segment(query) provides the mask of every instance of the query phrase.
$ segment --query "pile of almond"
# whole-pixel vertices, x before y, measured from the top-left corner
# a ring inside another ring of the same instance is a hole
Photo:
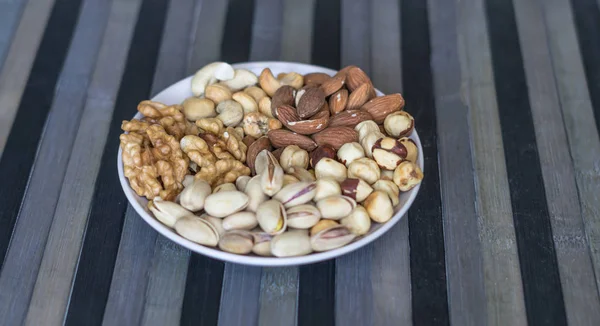
[[[184,189],[173,202],[156,197],[148,205],[157,219],[191,241],[233,253],[283,257],[302,255],[339,248],[368,233],[374,223],[385,223],[391,219],[398,204],[400,192],[408,191],[421,182],[424,175],[417,164],[418,148],[410,137],[414,127],[414,118],[404,110],[404,100],[399,93],[377,97],[371,80],[359,67],[347,66],[332,77],[323,73],[299,74],[295,72],[280,73],[276,77],[268,67],[258,76],[245,69],[235,69],[225,62],[214,62],[200,69],[192,79],[192,97],[185,100],[180,107],[186,118],[199,127],[197,138],[207,140],[212,132],[225,128],[242,142],[226,143],[237,150],[246,149],[245,155],[239,160],[249,168],[250,174],[225,175],[216,182],[209,180],[211,166],[198,158],[190,160],[195,163],[183,183]],[[198,150],[220,152],[200,146]]]

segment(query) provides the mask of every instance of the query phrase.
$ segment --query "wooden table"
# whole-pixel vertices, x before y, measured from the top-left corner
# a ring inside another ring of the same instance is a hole
[[[235,0],[7,0],[0,1],[0,252],[0,324],[5,325],[291,325],[600,325],[600,138],[600,1],[594,0]],[[362,67],[383,92],[402,92],[407,102],[406,110],[414,115],[424,147],[426,177],[417,200],[400,223],[373,244],[335,260],[297,268],[257,268],[220,262],[193,254],[158,235],[128,205],[117,178],[116,159],[121,120],[132,117],[137,103],[216,59],[231,62],[278,60],[312,63],[336,69],[352,64]]]

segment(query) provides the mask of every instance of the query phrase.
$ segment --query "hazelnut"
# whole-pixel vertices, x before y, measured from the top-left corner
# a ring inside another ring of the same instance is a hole
[[[399,189],[398,187],[393,181],[389,180],[378,180],[377,182],[372,185],[373,189],[387,193],[391,200],[394,207],[398,205],[399,203]]]
[[[309,159],[309,155],[307,151],[302,149],[296,145],[292,145],[285,147],[279,159],[280,164],[284,170],[289,172],[289,169],[293,167],[299,167],[305,169],[308,167]]]
[[[377,190],[370,194],[364,202],[364,206],[372,220],[379,223],[384,223],[391,219],[393,215],[393,208],[391,200],[387,193]]]
[[[370,230],[371,224],[371,219],[368,214],[368,213],[364,207],[360,205],[358,205],[349,216],[348,216],[340,220],[341,224],[346,226],[351,232],[358,236],[364,235]]]
[[[418,155],[418,149],[414,141],[411,139],[407,137],[403,137],[399,139],[399,142],[406,148],[407,152],[406,158],[405,159],[414,163],[418,162],[417,161]]]
[[[373,188],[362,179],[354,178],[348,178],[339,184],[342,191],[342,195],[350,197],[358,202],[362,202],[364,200],[370,195],[373,190]]]
[[[331,177],[337,181],[340,182],[346,179],[347,175],[347,167],[331,158],[322,158],[318,163],[315,168],[316,178],[319,179],[327,177]]]
[[[355,142],[350,142],[352,143],[347,143],[341,146],[337,153],[339,161],[347,166],[356,159],[361,158],[366,156],[362,147],[359,143]]]
[[[310,153],[310,165],[314,168],[315,168],[318,162],[323,158],[329,158],[334,159],[336,155],[336,151],[335,150],[332,146],[325,144],[326,145],[319,146]]]
[[[415,163],[408,161],[403,161],[394,171],[393,182],[398,186],[400,191],[407,191],[411,189],[417,185],[421,182],[423,178],[423,174],[421,170]]]
[[[348,170],[348,178],[359,178],[365,180],[368,184],[372,184],[380,179],[381,172],[379,167],[375,161],[371,159],[367,158],[362,158],[355,160],[349,165]]]
[[[359,140],[362,140],[366,135],[376,131],[380,131],[379,126],[372,120],[367,120],[357,124],[354,129],[357,131]]]
[[[414,128],[414,118],[408,113],[404,111],[397,111],[390,114],[385,118],[384,123],[384,127],[387,134],[393,137],[400,137],[409,136],[412,132]]]
[[[394,171],[390,170],[381,170],[381,174],[380,179],[382,180],[386,180],[393,181],[393,177]]]
[[[405,159],[407,155],[407,151],[405,147],[397,140],[393,138],[388,137],[384,137],[376,141],[372,148],[372,153],[373,157],[381,168],[388,170],[393,170]]]
[[[367,157],[371,158],[373,157],[372,152],[373,145],[379,140],[379,139],[387,137],[385,135],[378,130],[377,130],[365,135],[366,136],[360,139],[360,143],[364,150]]]
[[[313,199],[315,202],[327,197],[337,195],[341,195],[341,188],[339,183],[335,179],[331,178],[323,178],[316,181],[316,191],[315,196]]]
[[[311,236],[318,233],[319,232],[328,228],[339,225],[339,223],[334,220],[328,219],[322,219],[310,229],[310,234]]]

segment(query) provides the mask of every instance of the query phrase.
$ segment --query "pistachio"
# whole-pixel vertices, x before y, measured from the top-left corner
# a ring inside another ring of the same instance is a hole
[[[384,179],[376,181],[372,186],[374,190],[379,190],[384,192],[387,193],[391,200],[394,207],[398,205],[399,203],[399,189],[398,187],[393,181],[389,180],[382,180]]]
[[[259,224],[263,231],[269,234],[274,235],[281,233],[285,231],[287,227],[287,218],[285,209],[281,202],[277,200],[273,199],[272,200],[268,200],[259,205],[256,211],[256,216]]]
[[[285,171],[292,167],[298,167],[306,169],[308,166],[309,160],[309,156],[307,151],[302,149],[296,145],[291,145],[284,148],[279,160],[282,167]]]
[[[184,114],[187,119],[191,121],[195,121],[200,119],[205,118],[215,117],[217,114],[215,110],[215,106],[214,102],[206,98],[202,98],[190,97],[185,100],[182,105]]]
[[[257,232],[253,232],[254,240],[254,245],[251,252],[260,256],[272,256],[271,251],[271,241],[273,236],[269,234],[264,232],[259,231]]]
[[[286,186],[277,193],[273,198],[278,200],[287,208],[306,203],[313,199],[315,195],[316,191],[316,182],[298,182]]]
[[[414,128],[414,118],[410,114],[405,111],[397,111],[390,114],[385,118],[384,123],[385,130],[387,134],[395,138],[409,136],[412,132]]]
[[[264,169],[266,169],[270,161],[274,165],[279,165],[278,161],[277,160],[273,154],[266,149],[265,149],[261,151],[260,151],[256,157],[254,161],[254,168],[256,172],[256,174],[262,174]]]
[[[408,191],[416,186],[421,182],[423,178],[423,174],[420,168],[414,163],[410,161],[404,161],[394,170],[394,174],[393,179],[394,183],[398,186],[400,191]]]
[[[245,193],[238,191],[226,191],[212,194],[207,197],[205,201],[205,206],[204,208],[207,214],[216,217],[221,218],[242,210],[249,204],[249,197]]]
[[[183,237],[189,240],[203,245],[212,247],[216,246],[220,238],[219,234],[213,225],[201,218],[193,215],[187,215],[177,220],[174,226],[175,231]]]
[[[314,235],[310,239],[311,247],[313,250],[318,252],[332,250],[346,245],[356,238],[356,235],[351,232],[346,226],[342,225],[335,226],[325,229]]]
[[[380,223],[384,223],[388,221],[393,215],[393,206],[391,200],[389,196],[386,192],[377,190],[372,193],[367,198],[364,203],[364,207],[373,221]]]
[[[274,237],[271,241],[271,253],[277,257],[283,257],[300,256],[310,254],[312,251],[310,242],[310,238],[306,230],[290,230]]]
[[[376,183],[375,182],[380,179],[381,172],[379,167],[377,163],[373,160],[365,157],[355,160],[349,165],[348,170],[348,177],[353,178],[358,178],[362,179],[370,184]]]
[[[249,198],[248,207],[247,205],[247,210],[254,212],[256,212],[258,206],[267,200],[268,198],[262,190],[261,185],[260,175],[257,175],[250,180],[247,184],[244,191]]]
[[[199,211],[203,209],[205,200],[207,196],[211,194],[211,187],[206,181],[199,179],[195,179],[190,185],[184,188],[179,197],[179,199],[181,206],[190,211],[195,212]]]
[[[358,202],[362,202],[374,189],[362,179],[354,178],[348,178],[341,183],[340,182],[340,186],[342,190],[342,194],[351,198]]]
[[[287,185],[299,182],[301,181],[294,176],[289,174],[285,174],[283,177],[283,187],[287,186]]]
[[[304,204],[289,208],[286,212],[287,216],[288,227],[299,229],[307,229],[313,227],[317,223],[318,223],[321,217],[320,211],[314,206],[309,204]]]
[[[300,181],[311,182],[316,181],[316,179],[314,175],[310,172],[304,168],[298,167],[290,167],[287,172],[291,175],[298,179]]]
[[[323,218],[328,219],[338,220],[347,216],[353,211],[357,204],[355,200],[347,196],[331,196],[320,200],[315,204],[319,210]]]
[[[254,245],[254,237],[250,232],[242,230],[233,230],[235,231],[230,231],[222,235],[218,243],[218,247],[222,250],[228,252],[236,254],[247,254],[251,252]]]
[[[338,162],[333,159],[327,158],[323,158],[318,163],[315,168],[316,178],[319,179],[323,178],[330,177],[340,182],[347,178],[347,170],[346,166]]]
[[[267,165],[263,169],[261,173],[261,188],[264,193],[269,196],[273,196],[275,194],[282,188],[283,184],[283,179],[284,173],[283,169],[276,160],[273,155],[267,155]],[[258,162],[258,157],[260,157],[260,153],[257,158],[256,162]]]
[[[223,219],[222,223],[222,227],[227,231],[234,230],[251,230],[257,226],[258,224],[256,216],[253,212],[243,211],[242,212],[238,212],[228,216]]]
[[[407,152],[406,159],[407,160],[412,162],[415,163],[417,162],[418,154],[418,149],[414,141],[411,139],[407,137],[403,137],[399,139],[399,142],[405,147]],[[404,111],[399,111],[402,112]]]
[[[337,195],[341,195],[341,188],[339,183],[335,179],[331,178],[323,178],[316,181],[316,186],[317,184],[315,196],[313,199],[314,201],[318,201],[324,198],[331,196]]]
[[[334,159],[336,155],[336,152],[334,148],[330,145],[324,144],[326,145],[319,146],[310,153],[310,164],[314,169],[318,163],[321,159],[326,158]]]
[[[405,159],[407,155],[407,151],[405,147],[397,140],[389,137],[385,137],[377,140],[374,144],[372,148],[372,154],[373,158],[378,164],[382,169],[390,170],[394,170],[398,164]]]
[[[352,142],[344,144],[338,151],[337,155],[340,162],[348,167],[352,161],[366,156],[364,150],[360,144],[356,142]]]
[[[159,221],[167,226],[172,228],[181,217],[188,215],[192,215],[192,213],[181,206],[180,205],[170,201],[165,201],[157,197],[148,203],[148,207],[149,209]]]
[[[232,183],[225,183],[213,188],[215,189],[211,192],[214,194],[215,193],[229,191],[234,191],[238,190],[234,184]]]
[[[340,225],[337,221],[325,219],[322,219],[310,229],[310,235],[312,236],[320,232],[325,229],[336,226]]]
[[[357,207],[353,210],[351,214],[344,218],[340,221],[342,225],[346,226],[352,233],[358,236],[364,235],[370,230],[371,224],[371,220],[365,208],[361,205],[357,205]]]
[[[246,186],[250,180],[252,178],[249,176],[241,176],[236,179],[236,183],[235,183],[237,190],[242,191],[244,191]]]
[[[202,214],[200,217],[204,219],[212,225],[215,229],[219,235],[223,235],[226,231],[223,227],[222,224],[223,220],[219,218],[214,217],[207,214]]]

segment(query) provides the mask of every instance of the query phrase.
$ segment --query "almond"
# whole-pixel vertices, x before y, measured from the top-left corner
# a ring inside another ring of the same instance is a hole
[[[252,143],[256,141],[256,138],[253,137],[249,135],[246,135],[242,140],[242,141],[247,147],[251,145]]]
[[[309,118],[310,120],[328,118],[330,117],[329,107],[328,109],[327,102],[325,102],[325,104],[321,110],[314,115]]]
[[[347,74],[350,69],[356,68],[358,67],[354,65],[350,65],[348,66],[347,66],[338,71],[338,73],[334,76],[341,76],[345,78],[346,78]]]
[[[346,84],[349,90],[352,92],[363,84],[368,83],[368,84],[372,84],[371,80],[370,79],[365,73],[363,70],[357,67],[352,67],[354,68],[349,69],[346,74]]]
[[[323,73],[310,73],[305,75],[304,76],[304,81],[305,85],[309,85],[309,84],[313,85],[318,86],[322,84],[326,81],[332,77],[327,74]]]
[[[372,116],[367,111],[359,110],[347,110],[332,117],[329,122],[329,127],[345,126],[353,128],[360,122],[368,120],[372,120]]]
[[[307,88],[299,100],[296,111],[298,115],[301,119],[305,119],[313,115],[319,111],[323,105],[325,101],[325,95],[320,88],[315,87],[313,88]]]
[[[326,97],[336,92],[342,88],[344,86],[345,82],[345,76],[337,76],[337,75],[324,82],[320,87],[323,91]]]
[[[282,148],[279,148],[271,152],[275,158],[276,158],[278,162],[279,161],[282,153],[285,149],[285,147],[280,147]]]
[[[333,94],[329,99],[329,105],[331,113],[332,116],[346,109],[348,100],[348,91],[345,89],[340,89],[340,90]]]
[[[332,146],[336,150],[346,143],[354,142],[358,142],[358,137],[357,133],[353,128],[349,127],[341,126],[336,127],[329,127],[322,131],[313,135],[312,136],[317,145],[321,146],[327,144]]]
[[[353,91],[349,96],[347,106],[346,105],[347,110],[354,110],[359,109],[369,100],[373,97],[372,94],[374,94],[372,85],[369,83],[364,83]]]
[[[246,155],[246,163],[251,170],[253,175],[255,174],[254,164],[256,157],[262,150],[266,149],[270,151],[272,150],[271,143],[267,136],[260,137],[249,146],[248,147]]]
[[[271,100],[271,110],[273,117],[277,117],[275,113],[275,109],[280,106],[285,105],[294,105],[295,88],[286,85],[282,86],[276,91]]]
[[[328,119],[329,115],[326,111],[327,115],[318,114],[308,120],[300,120],[294,109],[290,106],[281,106],[276,109],[279,120],[289,129],[297,133],[305,135],[313,134],[322,130],[326,128],[330,119]]]
[[[302,135],[289,131],[281,129],[274,130],[270,130],[267,134],[272,145],[277,148],[285,147],[291,145],[296,145],[301,148],[308,151],[311,151],[318,146],[317,145],[314,140],[306,136]]]
[[[375,98],[369,101],[362,106],[360,110],[364,110],[368,112],[372,115],[373,119],[377,124],[381,124],[390,113],[400,110],[404,105],[404,100],[400,93],[395,94],[387,95]]]

